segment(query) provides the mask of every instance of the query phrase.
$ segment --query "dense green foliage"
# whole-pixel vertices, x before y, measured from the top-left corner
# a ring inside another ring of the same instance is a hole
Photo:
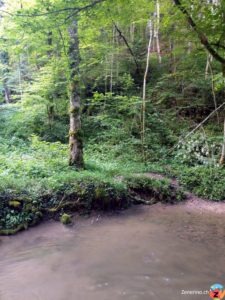
[[[2,233],[10,234],[39,222],[43,218],[53,217],[67,224],[71,211],[88,212],[92,209],[109,209],[126,207],[132,202],[154,203],[158,201],[171,204],[184,199],[184,193],[168,181],[152,179],[140,174],[150,172],[161,173],[178,179],[180,185],[202,197],[215,201],[225,200],[225,169],[218,164],[222,149],[224,107],[213,113],[224,101],[224,79],[221,69],[221,62],[215,58],[210,57],[200,38],[201,31],[206,35],[210,44],[220,57],[224,57],[224,5],[222,1],[192,1],[192,6],[185,0],[181,1],[196,23],[197,32],[191,31],[181,10],[169,1],[122,0],[104,1],[56,0],[4,1],[0,28],[0,88],[2,92],[0,98],[0,229]],[[69,97],[71,92],[70,35],[68,30],[74,19],[78,20],[80,61],[79,70],[73,78],[77,84],[76,89],[81,98],[81,109],[82,131],[78,133],[84,144],[85,169],[80,171],[68,166],[69,112]],[[153,29],[153,40],[150,50],[150,67],[148,71],[145,103],[142,98],[148,39]],[[192,130],[211,114],[210,118],[189,135]],[[160,8],[159,25],[156,17],[157,2]],[[143,141],[143,111],[145,119]],[[161,49],[157,51],[157,41]]]

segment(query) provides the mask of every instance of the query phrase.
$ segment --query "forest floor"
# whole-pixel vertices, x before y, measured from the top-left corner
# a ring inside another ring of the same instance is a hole
[[[182,163],[174,154],[166,159],[155,158],[144,163],[137,144],[136,146],[127,134],[124,140],[118,140],[118,130],[103,129],[98,140],[95,135],[86,139],[84,152],[85,164],[85,170],[79,171],[68,166],[68,148],[66,141],[62,142],[48,139],[52,134],[51,130],[46,137],[46,128],[38,128],[43,131],[36,131],[40,122],[36,119],[38,108],[36,108],[31,119],[30,110],[19,105],[5,105],[0,107],[0,234],[13,234],[45,220],[53,218],[59,221],[63,215],[76,212],[89,213],[94,210],[110,210],[127,208],[131,203],[138,204],[144,203],[150,205],[155,203],[172,204],[183,203],[191,209],[195,210],[220,212],[225,211],[225,190],[224,185],[225,169],[215,166]],[[102,133],[106,135],[102,141]],[[59,132],[58,127],[54,132]]]

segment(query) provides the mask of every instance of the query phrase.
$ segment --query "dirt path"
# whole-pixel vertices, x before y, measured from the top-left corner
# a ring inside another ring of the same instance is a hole
[[[206,212],[206,211],[211,212],[218,214],[225,214],[225,201],[221,202],[215,202],[205,199],[198,197],[195,195],[189,192],[186,193],[188,199],[181,204],[178,205],[183,205],[189,210],[193,211]],[[145,175],[151,178],[160,179],[167,179],[171,180],[171,184],[176,187],[180,187],[176,179],[171,179],[161,174],[153,173],[146,173]]]

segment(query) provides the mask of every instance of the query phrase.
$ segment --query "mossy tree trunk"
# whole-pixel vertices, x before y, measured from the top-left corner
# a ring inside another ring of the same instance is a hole
[[[84,166],[83,153],[83,143],[81,129],[81,121],[80,108],[81,104],[79,91],[80,85],[79,67],[80,61],[79,45],[78,28],[78,21],[74,19],[69,28],[69,38],[70,36],[69,45],[69,57],[70,79],[69,87],[70,101],[70,120],[69,143],[70,150],[69,161],[69,165],[74,167],[81,170]]]

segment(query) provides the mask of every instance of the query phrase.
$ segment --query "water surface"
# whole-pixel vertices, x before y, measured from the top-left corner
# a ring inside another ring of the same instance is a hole
[[[138,206],[122,212],[104,216],[96,214],[87,219],[77,217],[74,226],[69,228],[65,227],[59,223],[52,222],[43,224],[35,228],[12,237],[2,238],[0,245],[0,300],[114,300],[131,299],[145,300],[153,299],[162,300],[167,299],[176,300],[185,299],[196,300],[209,299],[208,295],[185,296],[181,294],[182,290],[208,290],[213,283],[219,282],[225,284],[225,214],[218,215],[211,212],[197,212],[187,209],[184,205],[172,206],[158,205],[151,207]]]

